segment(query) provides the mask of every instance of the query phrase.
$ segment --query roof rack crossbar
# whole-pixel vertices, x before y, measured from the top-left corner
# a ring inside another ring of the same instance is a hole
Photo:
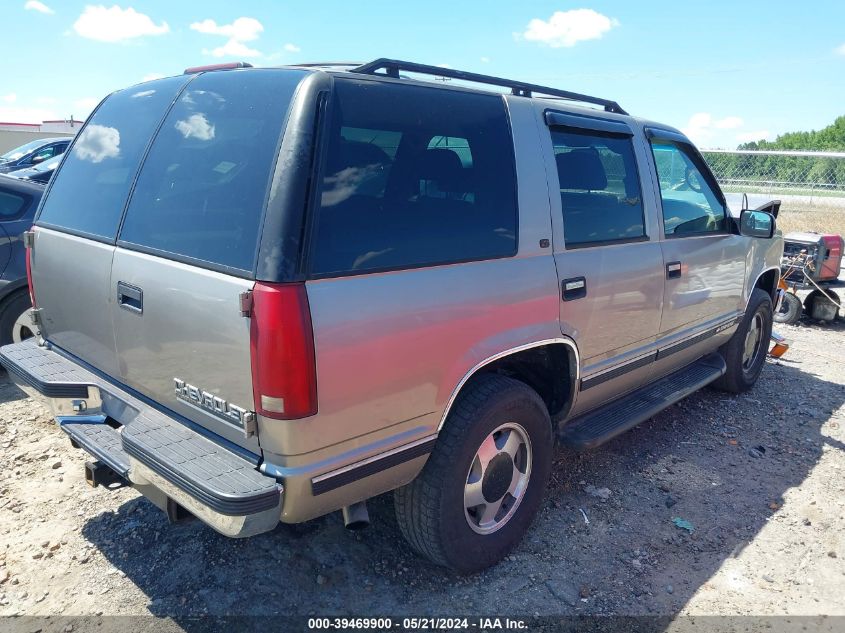
[[[461,80],[470,82],[510,88],[512,95],[529,97],[535,93],[543,95],[560,97],[569,100],[600,105],[606,111],[626,115],[628,114],[617,102],[605,99],[554,88],[476,73],[387,58],[380,58],[352,69],[351,72],[366,74],[378,74],[378,70],[384,70],[387,77],[400,78],[400,71],[403,71]]]

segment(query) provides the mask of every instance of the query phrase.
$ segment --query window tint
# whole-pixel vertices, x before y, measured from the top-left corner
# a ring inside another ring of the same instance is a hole
[[[32,164],[37,164],[41,162],[56,155],[58,148],[55,146],[49,146],[39,151],[32,156],[28,161]]]
[[[164,121],[139,175],[120,234],[119,240],[164,252],[246,271],[252,271],[260,222],[281,131],[294,89],[305,73],[291,70],[263,70],[243,72],[214,72],[201,75],[187,87]]]
[[[686,149],[671,142],[654,140],[652,146],[661,190],[664,224],[664,233],[668,236],[707,232],[717,232],[726,230],[726,212],[722,203],[699,168]]]
[[[328,147],[323,167],[323,178],[312,265],[313,274],[326,274],[407,267],[510,256],[516,253],[517,212],[512,142],[503,101],[499,96],[474,94],[423,87],[337,79]]]
[[[115,237],[128,192],[145,149],[162,117],[178,91],[189,78],[180,76],[126,89],[111,95],[99,108],[80,133],[51,186],[40,215],[38,222],[111,240]]]
[[[643,206],[635,155],[630,137],[615,136],[588,132],[561,131],[553,129],[551,133],[558,173],[564,225],[565,242],[568,246],[645,238]]]
[[[9,191],[0,190],[0,219],[6,219],[11,218],[19,214],[26,206],[28,201],[26,197]]]
[[[43,144],[43,140],[41,138],[18,147],[0,155],[0,161],[12,161],[17,160],[35,150]]]

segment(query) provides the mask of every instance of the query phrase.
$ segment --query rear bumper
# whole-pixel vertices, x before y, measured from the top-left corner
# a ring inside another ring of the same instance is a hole
[[[219,532],[230,537],[250,536],[273,529],[280,520],[284,489],[275,479],[259,472],[255,463],[154,408],[52,349],[30,340],[0,348],[0,361],[15,384],[30,395],[44,402],[52,411],[61,427],[77,445],[105,464],[164,510],[169,500],[177,503]]]

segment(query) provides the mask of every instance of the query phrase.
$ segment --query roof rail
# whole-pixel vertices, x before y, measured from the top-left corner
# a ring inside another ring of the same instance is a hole
[[[534,93],[603,106],[605,111],[626,115],[629,114],[614,101],[549,87],[470,72],[387,58],[380,58],[352,69],[351,72],[367,74],[379,74],[376,72],[383,69],[388,77],[399,78],[401,71],[444,77],[482,84],[499,86],[511,89],[512,95],[530,97]]]
[[[329,62],[312,62],[296,63],[290,64],[291,66],[304,67],[317,67],[315,68],[324,67],[360,67],[361,61],[347,62],[336,61],[334,62]]]

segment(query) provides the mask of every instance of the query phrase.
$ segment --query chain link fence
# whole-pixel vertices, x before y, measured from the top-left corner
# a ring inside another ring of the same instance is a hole
[[[726,195],[731,207],[740,208],[742,194],[748,194],[749,206],[754,207],[774,198],[782,201],[779,225],[784,232],[797,231],[814,231],[845,235],[845,152],[726,150],[701,150]]]

